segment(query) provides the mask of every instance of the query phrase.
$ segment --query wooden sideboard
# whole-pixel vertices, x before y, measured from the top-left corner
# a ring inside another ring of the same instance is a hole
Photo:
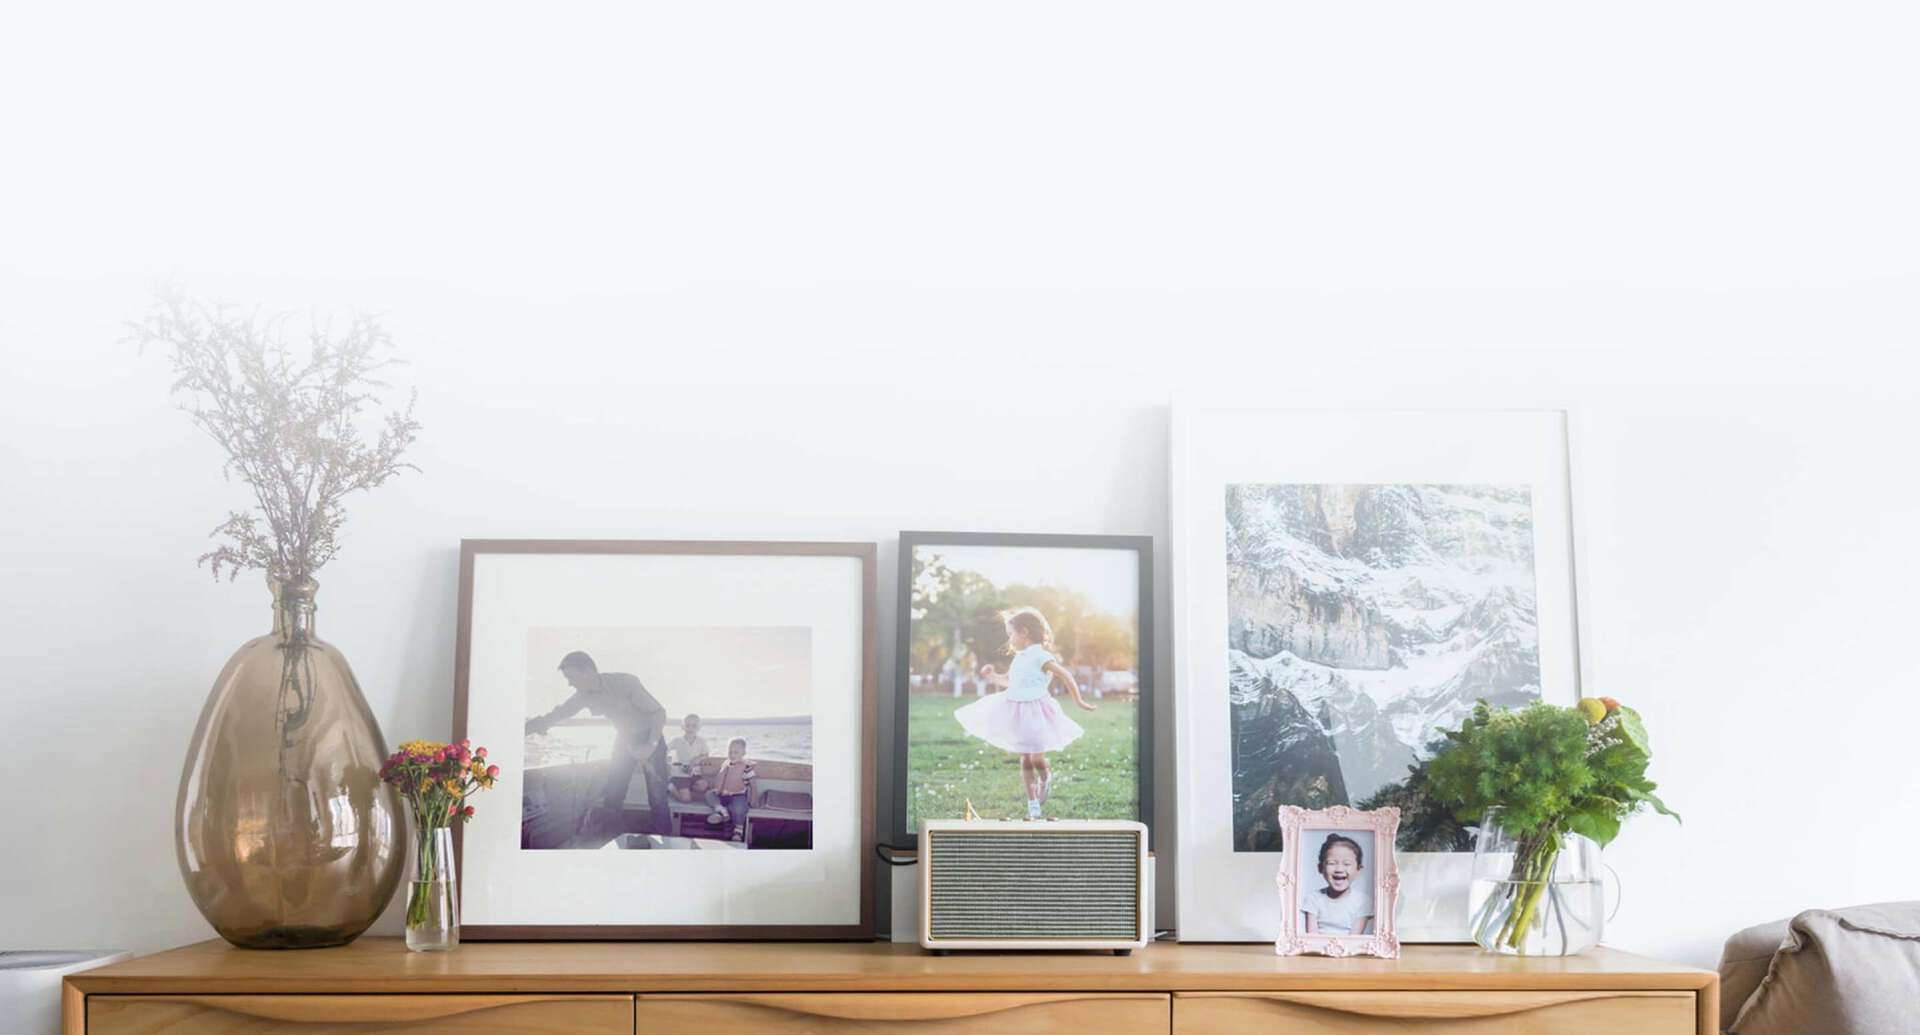
[[[63,987],[66,1035],[229,1035],[242,1032],[506,1035],[740,1031],[763,1035],[882,1031],[939,1035],[1181,1035],[1265,1031],[1318,1035],[1397,1033],[1711,1035],[1718,1015],[1716,974],[1603,949],[1563,959],[1515,960],[1460,946],[1409,946],[1400,960],[1280,958],[1261,945],[1157,944],[1130,956],[974,954],[933,957],[913,947],[885,944],[745,944],[470,943],[449,954],[409,954],[398,939],[365,938],[345,948],[301,951],[247,951],[210,941],[70,976]]]

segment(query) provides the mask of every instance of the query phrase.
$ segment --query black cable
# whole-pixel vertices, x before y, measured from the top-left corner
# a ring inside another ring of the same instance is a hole
[[[917,849],[901,849],[890,845],[876,844],[874,850],[877,857],[886,865],[898,867],[917,865]],[[904,861],[888,855],[887,852],[903,852],[910,851],[916,852],[916,858],[908,859]]]

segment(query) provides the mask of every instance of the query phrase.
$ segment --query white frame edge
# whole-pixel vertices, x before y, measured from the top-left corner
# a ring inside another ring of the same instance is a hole
[[[1494,400],[1475,400],[1475,405],[1437,407],[1419,402],[1375,399],[1353,400],[1351,405],[1283,405],[1264,395],[1234,392],[1175,392],[1170,405],[1169,469],[1170,525],[1166,546],[1171,620],[1167,623],[1172,677],[1175,856],[1173,924],[1181,940],[1188,940],[1187,905],[1203,895],[1193,861],[1207,853],[1180,807],[1196,794],[1191,767],[1183,763],[1197,753],[1192,722],[1183,721],[1192,691],[1192,652],[1184,648],[1195,594],[1186,547],[1192,518],[1186,488],[1193,415],[1223,410],[1349,413],[1361,412],[1430,414],[1437,416],[1494,413],[1556,414],[1559,419],[1564,480],[1559,488],[1566,498],[1574,689],[1567,701],[1545,696],[1551,703],[1570,704],[1597,684],[1590,600],[1593,567],[1587,562],[1592,528],[1585,500],[1593,478],[1575,469],[1594,439],[1592,412],[1564,398],[1539,399],[1532,404],[1504,405]],[[1471,852],[1408,852],[1417,886],[1463,879],[1470,866]],[[1403,927],[1403,941],[1428,943],[1467,943],[1472,939],[1463,914],[1457,923],[1419,924]],[[1251,933],[1226,936],[1211,932],[1196,940],[1241,942],[1257,940]]]

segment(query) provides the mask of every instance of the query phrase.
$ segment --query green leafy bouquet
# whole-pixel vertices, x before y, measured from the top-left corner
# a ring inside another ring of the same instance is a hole
[[[1496,710],[1481,701],[1459,730],[1446,735],[1447,745],[1427,764],[1426,781],[1429,794],[1452,807],[1461,822],[1476,822],[1490,809],[1499,808],[1499,825],[1518,842],[1503,909],[1482,911],[1479,925],[1491,926],[1491,918],[1504,917],[1499,932],[1475,931],[1477,942],[1519,950],[1549,885],[1565,834],[1580,834],[1604,846],[1616,837],[1624,819],[1647,808],[1679,819],[1655,794],[1656,785],[1645,776],[1651,755],[1646,729],[1638,713],[1611,698],[1584,698],[1573,708],[1538,703],[1517,711]]]

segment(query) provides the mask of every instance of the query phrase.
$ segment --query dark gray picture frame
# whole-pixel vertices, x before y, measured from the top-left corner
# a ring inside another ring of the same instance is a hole
[[[1037,533],[902,531],[899,537],[893,719],[892,800],[887,806],[887,841],[898,850],[914,850],[918,832],[908,829],[909,704],[914,556],[918,548],[944,546],[1117,550],[1131,551],[1136,555],[1138,602],[1137,656],[1139,705],[1136,710],[1136,819],[1148,827],[1150,843],[1154,835],[1154,713],[1157,689],[1154,672],[1154,537],[1147,535],[1093,535]]]

